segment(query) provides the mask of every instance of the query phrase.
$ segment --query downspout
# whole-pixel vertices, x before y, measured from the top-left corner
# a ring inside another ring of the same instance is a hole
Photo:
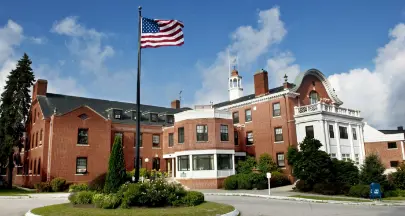
[[[287,130],[289,141],[291,141],[289,126],[289,113],[287,107],[287,102],[286,97],[284,94],[283,96],[285,100],[285,107],[287,119]],[[288,144],[289,146],[291,145],[289,144]]]

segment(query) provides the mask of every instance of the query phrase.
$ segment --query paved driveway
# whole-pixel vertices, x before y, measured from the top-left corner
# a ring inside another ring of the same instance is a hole
[[[294,201],[278,200],[250,197],[226,196],[206,196],[206,200],[222,203],[229,204],[234,206],[242,212],[242,216],[335,216],[333,215],[345,216],[405,216],[405,206],[365,206],[361,205],[357,206],[351,205],[331,204],[321,203],[307,203]]]
[[[68,202],[69,201],[65,198],[51,198],[41,197],[41,198],[19,199],[0,199],[0,215],[3,216],[22,216],[28,211],[31,209],[48,205],[57,204]]]

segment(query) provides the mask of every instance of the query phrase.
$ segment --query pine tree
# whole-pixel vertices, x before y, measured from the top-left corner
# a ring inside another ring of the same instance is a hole
[[[31,103],[30,88],[34,85],[35,77],[31,66],[32,62],[29,58],[27,54],[24,53],[23,57],[18,62],[16,68],[12,70],[7,78],[6,84],[3,93],[1,94],[0,117],[0,164],[8,164],[8,186],[12,188],[12,171],[14,167],[13,152],[14,147],[21,147],[21,139],[25,128],[24,126],[28,118]]]
[[[373,154],[366,157],[363,165],[362,166],[360,174],[360,183],[362,184],[366,184],[368,185],[374,182],[375,183],[379,183],[382,185],[386,184],[387,179],[385,175],[384,174],[385,168],[380,159],[377,155]]]
[[[124,157],[122,142],[122,140],[120,136],[116,136],[114,142],[112,151],[109,160],[109,165],[108,169],[107,176],[104,188],[104,192],[108,193],[112,193],[116,192],[123,183],[125,183],[126,179],[126,173]]]

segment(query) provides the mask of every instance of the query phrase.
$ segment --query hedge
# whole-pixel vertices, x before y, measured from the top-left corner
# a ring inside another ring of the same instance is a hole
[[[370,192],[370,187],[369,185],[365,185],[359,184],[360,185],[355,185],[351,187],[349,192],[348,195],[354,197],[369,198]]]
[[[242,174],[244,173],[240,174],[234,175],[227,177],[224,181],[224,185],[223,185],[226,190],[245,189],[249,190],[254,189],[267,189],[268,187],[268,180],[265,174],[259,173]],[[271,181],[270,187],[277,187],[286,185],[290,185],[290,181],[286,178],[286,176],[281,173],[276,171],[277,172],[272,172],[272,176],[270,180],[270,183]]]

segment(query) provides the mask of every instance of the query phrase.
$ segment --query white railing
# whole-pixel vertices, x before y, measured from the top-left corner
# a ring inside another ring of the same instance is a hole
[[[360,111],[356,110],[349,109],[345,108],[338,107],[334,105],[332,105],[326,104],[322,102],[318,102],[318,103],[305,106],[301,106],[297,107],[297,106],[293,109],[295,109],[295,115],[301,114],[314,112],[321,111],[333,113],[336,113],[344,115],[352,116],[356,117],[360,117]]]

